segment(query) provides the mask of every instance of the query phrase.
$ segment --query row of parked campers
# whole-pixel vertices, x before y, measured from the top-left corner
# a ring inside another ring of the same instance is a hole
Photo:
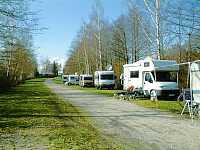
[[[139,90],[145,96],[159,96],[176,97],[179,93],[178,83],[178,79],[179,65],[175,62],[177,61],[167,60],[154,60],[148,57],[143,60],[138,61],[132,64],[127,64],[123,66],[123,72],[120,78],[121,78],[121,84],[123,85],[123,89],[127,91]],[[64,82],[69,85],[74,84],[82,86],[89,86],[93,85],[99,89],[101,89],[105,87],[108,88],[114,88],[115,84],[115,78],[114,71],[96,71],[94,75],[94,81],[92,75],[80,75],[80,77],[77,75],[72,75],[64,76],[63,79]]]
[[[65,83],[67,85],[78,85],[79,83],[79,76],[77,75],[63,75],[62,79],[63,77],[63,83]]]
[[[86,75],[88,74],[80,75],[63,75],[63,83],[65,83],[67,85],[80,85],[82,87],[89,87],[94,86],[98,88],[98,89],[107,88],[113,89],[115,85],[115,78],[114,71],[96,71],[93,78],[93,75]]]

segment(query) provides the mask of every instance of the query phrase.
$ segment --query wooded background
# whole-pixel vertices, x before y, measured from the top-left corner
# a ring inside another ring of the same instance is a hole
[[[30,0],[0,0],[0,88],[7,88],[13,86],[26,79],[34,77],[35,72],[37,67],[36,58],[33,51],[32,40],[32,36],[34,31],[38,30],[37,27],[37,19],[34,13],[30,11],[29,7],[30,5]]]
[[[132,63],[148,56],[157,59],[171,59],[175,60],[179,63],[200,59],[200,1],[196,0],[178,0],[174,1],[168,0],[143,0],[139,1],[133,0],[125,0],[124,4],[126,7],[126,13],[121,15],[115,21],[110,21],[105,18],[104,10],[100,0],[96,0],[93,6],[88,22],[83,22],[77,35],[71,45],[69,56],[65,64],[64,71],[65,74],[72,74],[76,73],[81,74],[88,73],[92,74],[97,70],[105,70],[108,65],[112,65],[116,74],[118,79],[122,71],[122,64]],[[182,69],[184,73],[188,71],[186,69]]]
[[[72,74],[76,73],[81,74],[87,73],[92,74],[97,70],[105,70],[108,66],[112,65],[116,74],[118,80],[122,70],[123,64],[132,63],[148,56],[158,59],[171,59],[175,60],[179,63],[200,59],[200,0],[178,0],[174,1],[168,0],[143,0],[139,1],[133,0],[124,0],[122,6],[126,11],[116,19],[111,21],[105,17],[104,10],[100,0],[95,0],[89,16],[89,21],[84,21],[72,43],[70,49],[67,50],[68,55],[64,68],[64,74]],[[38,34],[41,29],[38,28],[38,21],[37,14],[29,9],[32,1],[26,0],[0,0],[0,88],[4,88],[14,86],[19,83],[38,74],[37,69],[38,67],[36,57],[34,53],[33,38],[34,34]],[[43,68],[47,73],[51,67],[51,72],[56,75],[60,67],[56,62],[51,63],[47,60]],[[184,75],[188,72],[185,66],[181,71],[180,75]]]

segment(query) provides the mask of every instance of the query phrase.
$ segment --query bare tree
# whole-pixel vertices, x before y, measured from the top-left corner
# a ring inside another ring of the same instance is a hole
[[[0,71],[1,69],[0,76],[0,87],[10,86],[15,85],[22,80],[24,80],[27,78],[33,77],[36,66],[36,61],[35,56],[32,49],[32,39],[31,32],[35,23],[32,15],[30,11],[28,6],[30,1],[24,0],[0,0],[0,43],[1,47],[0,54]]]
[[[161,23],[160,6],[160,0],[157,0],[153,1],[153,4],[151,4],[151,7],[149,3],[151,3],[147,0],[144,0],[145,5],[150,14],[150,15],[152,19],[153,24],[155,25],[156,33],[156,50],[157,48],[156,53],[157,53],[156,55],[157,59],[160,59],[161,47],[161,31],[160,27]]]

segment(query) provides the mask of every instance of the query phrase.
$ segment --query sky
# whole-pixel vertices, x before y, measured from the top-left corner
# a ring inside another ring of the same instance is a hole
[[[35,2],[32,6],[32,11],[38,11],[38,18],[40,19],[39,26],[47,28],[48,29],[41,32],[43,33],[34,37],[34,44],[39,63],[40,63],[47,58],[58,61],[63,64],[67,57],[67,51],[69,50],[71,42],[72,42],[81,26],[83,20],[87,22],[90,14],[92,10],[92,5],[94,4],[94,0],[40,0]],[[119,15],[123,13],[124,5],[124,0],[101,0],[104,8],[104,15],[107,19],[112,20],[116,19]]]

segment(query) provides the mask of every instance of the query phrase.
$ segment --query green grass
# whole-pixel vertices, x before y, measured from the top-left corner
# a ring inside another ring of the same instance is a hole
[[[147,108],[160,109],[158,110],[168,111],[173,113],[180,114],[181,110],[182,112],[183,106],[182,108],[183,104],[176,101],[159,100],[157,102],[149,100],[136,100],[132,102],[140,106],[142,106]]]
[[[91,93],[102,95],[104,95],[109,97],[113,97],[115,93],[117,93],[123,90],[109,90],[105,89],[99,90],[94,87],[84,87],[84,88],[77,85],[72,85],[68,87],[75,89],[80,90],[81,90]],[[59,84],[63,84],[62,80],[58,77],[53,79],[54,83]]]
[[[63,80],[62,82],[61,77],[57,77],[53,78],[54,83],[59,84],[63,84]]]
[[[63,101],[50,91],[44,84],[44,79],[35,79],[27,81],[23,84],[11,90],[6,92],[0,93],[0,149],[107,149],[120,149],[120,146],[111,140],[110,137],[103,136],[97,129],[92,126],[89,120],[82,116],[83,114],[76,108],[70,104]]]
[[[119,92],[120,91],[122,90],[109,90],[105,89],[99,90],[93,87],[85,87],[83,88],[79,86],[71,86],[72,88],[80,90],[86,91],[90,93],[96,93],[94,94],[104,95],[109,97],[113,97],[115,93]]]

